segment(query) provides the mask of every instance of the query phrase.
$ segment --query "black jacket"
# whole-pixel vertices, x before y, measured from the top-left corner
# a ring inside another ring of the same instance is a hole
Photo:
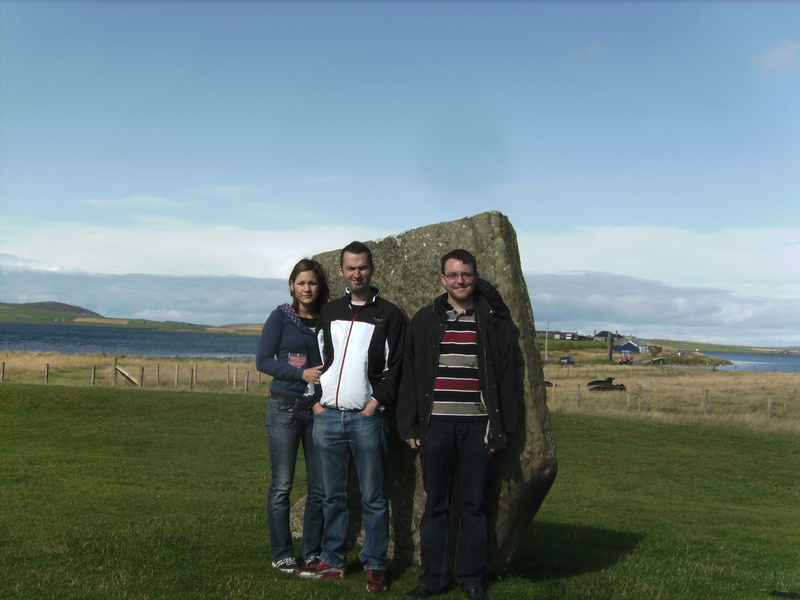
[[[482,393],[488,409],[489,423],[486,440],[488,448],[501,449],[506,445],[506,434],[515,432],[522,403],[522,390],[519,371],[520,361],[516,336],[508,308],[495,288],[480,278],[476,283],[474,302],[477,328],[479,379]],[[439,360],[440,342],[446,328],[448,305],[447,294],[435,298],[433,304],[420,310],[412,320],[406,336],[402,375],[397,408],[397,422],[401,439],[420,439],[424,444],[428,434],[428,423],[432,409],[434,385]]]

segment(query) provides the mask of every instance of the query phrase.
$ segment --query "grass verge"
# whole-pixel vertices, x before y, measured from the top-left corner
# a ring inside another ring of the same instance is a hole
[[[269,569],[265,508],[268,462],[263,423],[264,398],[256,396],[14,384],[2,384],[0,396],[0,597],[23,599],[122,599],[347,598],[367,596],[354,551],[349,576],[342,582],[304,581]],[[800,449],[797,435],[739,431],[599,416],[554,413],[553,422],[559,446],[559,476],[508,573],[489,582],[491,599],[731,599],[767,598],[772,590],[799,591]],[[394,582],[388,596],[398,598],[415,583],[418,568],[393,564],[390,572]],[[443,598],[462,598],[460,591],[451,589]],[[302,471],[294,494],[302,495]]]

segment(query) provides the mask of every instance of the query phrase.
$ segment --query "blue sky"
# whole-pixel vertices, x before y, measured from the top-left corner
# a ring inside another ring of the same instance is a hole
[[[800,3],[792,2],[168,2],[0,2],[0,262],[4,274],[0,300],[17,303],[57,289],[11,285],[13,275],[33,273],[284,278],[298,257],[492,209],[506,213],[517,231],[538,325],[587,330],[608,326],[656,334],[666,312],[646,308],[664,297],[678,305],[673,335],[733,342],[800,345],[800,21]],[[633,312],[611,309],[620,293],[635,298]],[[185,307],[185,320],[206,322],[196,308]],[[112,314],[132,308],[97,298]],[[218,320],[240,321],[234,307]],[[615,281],[598,299],[601,282]],[[564,315],[564,295],[573,309]]]

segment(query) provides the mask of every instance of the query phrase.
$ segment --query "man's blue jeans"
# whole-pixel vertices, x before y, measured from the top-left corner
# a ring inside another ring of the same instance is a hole
[[[365,530],[365,541],[360,554],[360,559],[366,569],[386,570],[388,564],[389,522],[388,499],[386,487],[387,427],[385,414],[366,416],[360,412],[347,412],[327,407],[323,412],[315,416],[314,440],[319,452],[325,495],[323,504],[325,527],[322,543],[322,560],[335,567],[342,568],[346,566],[349,522],[348,505],[348,482],[350,459],[352,455],[358,478],[362,499],[362,513]]]
[[[486,488],[491,456],[484,445],[486,422],[456,422],[431,419],[428,430],[428,438],[423,446],[421,460],[426,501],[420,527],[422,572],[418,583],[426,589],[437,592],[447,588],[450,580],[450,506],[451,488],[455,472],[458,470],[461,486],[462,506],[452,579],[465,590],[476,587],[483,587],[488,548],[488,520],[486,512]]]
[[[313,439],[314,418],[310,408],[305,408],[301,399],[291,403],[289,397],[280,397],[287,402],[280,402],[273,398],[269,399],[266,424],[269,443],[271,474],[267,508],[273,561],[294,556],[290,524],[290,494],[292,489],[299,446],[303,446],[306,468],[307,496],[305,506],[301,552],[303,559],[320,555],[323,526],[323,488],[318,455]]]

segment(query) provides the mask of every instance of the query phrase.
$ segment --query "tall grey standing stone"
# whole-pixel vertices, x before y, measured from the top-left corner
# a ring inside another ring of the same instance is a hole
[[[495,210],[459,220],[427,226],[366,243],[372,250],[376,269],[371,282],[380,289],[381,295],[399,306],[409,318],[444,291],[439,278],[441,256],[453,249],[465,248],[477,258],[479,275],[496,287],[509,307],[518,332],[523,365],[520,375],[523,383],[525,410],[517,433],[509,438],[508,447],[495,457],[493,479],[489,493],[490,531],[489,572],[500,572],[507,567],[553,482],[557,472],[556,447],[547,406],[541,359],[536,343],[534,319],[526,284],[522,272],[515,232],[507,217]],[[392,412],[390,416],[390,441],[388,474],[392,530],[390,551],[395,559],[406,561],[419,560],[419,525],[425,498],[418,455],[400,440]],[[315,256],[328,270],[333,298],[344,292],[344,284],[338,274],[340,249]],[[357,484],[351,480],[351,532],[360,528]],[[453,501],[453,512],[457,512],[459,503]],[[457,524],[457,513],[452,520]]]

